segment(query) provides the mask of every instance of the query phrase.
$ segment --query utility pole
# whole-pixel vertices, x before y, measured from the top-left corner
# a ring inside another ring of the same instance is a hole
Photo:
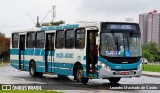
[[[36,27],[40,27],[39,18],[37,15],[37,20]]]
[[[52,10],[52,22],[56,21],[55,20],[56,14],[56,5],[53,5]]]

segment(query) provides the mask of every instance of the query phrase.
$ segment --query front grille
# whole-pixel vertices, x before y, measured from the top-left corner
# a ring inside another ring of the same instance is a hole
[[[102,56],[102,58],[104,58],[108,61],[112,63],[119,64],[131,64],[139,62],[141,57],[108,57]]]
[[[112,69],[110,70],[117,71],[126,71],[133,70],[137,70],[137,68],[133,69]]]

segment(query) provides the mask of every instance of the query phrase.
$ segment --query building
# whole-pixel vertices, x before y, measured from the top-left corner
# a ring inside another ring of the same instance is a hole
[[[160,13],[157,13],[157,10],[155,10],[153,11],[148,13],[140,14],[139,17],[139,22],[141,30],[142,36],[141,34],[142,39],[142,43],[145,44],[149,42],[156,42],[160,48]]]

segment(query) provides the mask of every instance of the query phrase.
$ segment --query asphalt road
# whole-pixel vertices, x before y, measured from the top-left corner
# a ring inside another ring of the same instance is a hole
[[[73,77],[69,77],[61,78],[57,77],[57,75],[45,75],[41,78],[34,78],[29,75],[29,72],[21,71],[17,70],[10,66],[10,64],[6,64],[8,65],[0,66],[0,84],[13,84],[30,85],[35,85],[42,86],[42,89],[45,89],[63,91],[69,93],[86,93],[90,92],[97,93],[133,93],[131,92],[140,93],[160,93],[160,90],[136,90],[128,90],[118,89],[120,90],[110,89],[119,86],[130,86],[130,84],[133,85],[145,86],[145,87],[150,85],[153,86],[157,84],[160,84],[160,80],[159,78],[149,77],[143,76],[139,78],[134,77],[132,78],[122,78],[119,83],[115,85],[111,85],[109,81],[104,79],[93,79],[88,81],[87,85],[84,85],[74,80],[73,81]]]

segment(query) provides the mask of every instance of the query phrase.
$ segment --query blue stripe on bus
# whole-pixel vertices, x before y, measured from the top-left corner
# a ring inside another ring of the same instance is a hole
[[[62,68],[73,68],[74,64],[68,63],[63,63],[53,62],[53,65],[51,66]]]
[[[35,54],[33,55],[39,56],[41,53],[42,49],[35,49]],[[26,50],[26,52],[27,52],[27,51]]]
[[[25,49],[24,52],[25,50],[24,55],[33,55],[34,53],[34,49]]]
[[[79,24],[72,24],[74,25],[70,25],[60,26],[53,26],[41,27],[41,31],[51,30],[55,30],[68,29],[72,29],[80,27],[79,26]]]
[[[77,24],[73,24],[75,25],[67,25],[63,26],[63,29],[69,29],[78,28],[80,26]]]
[[[59,30],[64,28],[61,26],[55,26],[55,30]],[[51,29],[49,28],[49,30],[53,30]]]
[[[34,54],[36,56],[41,56],[45,55],[45,49],[27,49],[25,50],[24,51],[24,55],[33,55]],[[10,55],[19,55],[19,49],[10,49]],[[51,56],[51,53],[49,53],[50,51],[48,52],[48,56]],[[56,51],[52,51],[52,56],[54,56],[54,52]]]
[[[45,67],[36,67],[36,72],[45,72]]]
[[[36,65],[41,66],[45,66],[45,62],[41,61],[35,61]]]
[[[56,67],[57,68],[53,68],[49,69],[48,67],[48,71],[51,71],[52,69],[53,73],[58,74],[69,75],[73,75],[73,68],[74,64],[68,63],[53,62],[52,63],[51,65],[51,62],[48,62],[49,65],[47,66],[51,66],[52,65],[52,67]],[[36,71],[39,72],[45,72],[45,62],[40,61],[36,61],[36,66],[37,64],[36,69]],[[19,69],[19,60],[11,60],[11,64],[14,68]],[[24,70],[27,71],[29,70],[29,61],[23,60],[25,61],[21,61],[24,62]],[[84,64],[82,64],[83,68],[86,68],[86,65]],[[86,71],[84,71],[84,76],[86,76]],[[16,64],[18,65],[13,65]]]
[[[56,74],[67,75],[73,75],[73,71],[72,70],[62,69],[54,69],[54,73]]]
[[[10,49],[10,55],[18,55],[19,53],[19,49]]]
[[[11,66],[17,69],[19,69],[19,65],[11,64]]]

